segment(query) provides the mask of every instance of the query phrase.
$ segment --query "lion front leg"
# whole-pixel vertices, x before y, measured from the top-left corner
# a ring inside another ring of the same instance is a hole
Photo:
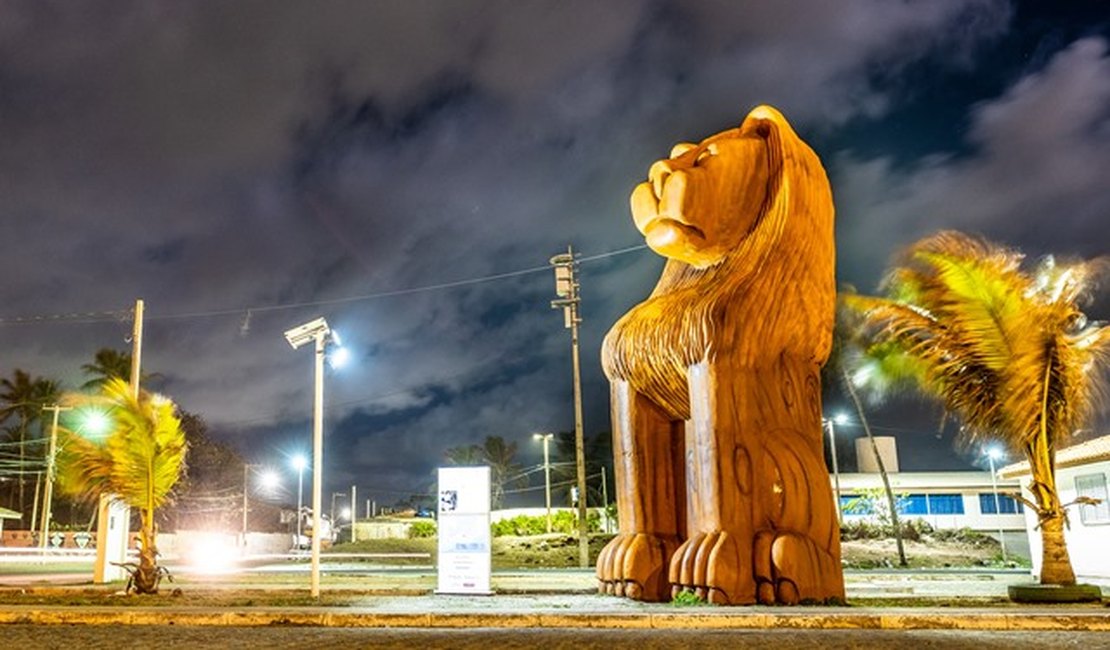
[[[690,419],[685,428],[687,455],[686,478],[689,495],[689,537],[670,561],[669,576],[673,593],[688,591],[709,602],[717,604],[749,604],[754,602],[756,587],[752,569],[753,522],[751,441],[745,439],[736,387],[742,379],[729,372],[721,372],[708,361],[689,367]]]
[[[611,384],[616,488],[620,521],[619,533],[602,551],[597,561],[598,591],[648,601],[660,601],[669,599],[670,589],[667,579],[667,566],[679,543],[684,524],[684,497],[682,468],[683,440],[675,433],[678,429],[657,406],[638,392],[626,381],[616,380]]]

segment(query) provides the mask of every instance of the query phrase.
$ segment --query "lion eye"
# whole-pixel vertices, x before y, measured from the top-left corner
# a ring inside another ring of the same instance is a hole
[[[698,155],[695,161],[694,165],[700,164],[716,155],[717,155],[717,150],[716,145],[710,145]]]

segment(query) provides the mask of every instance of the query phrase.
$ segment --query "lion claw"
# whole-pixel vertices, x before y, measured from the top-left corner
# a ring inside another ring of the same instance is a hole
[[[667,599],[669,588],[664,569],[678,544],[676,539],[644,533],[619,534],[608,543],[599,556],[597,567],[597,575],[599,582],[599,592],[644,601],[663,601]]]

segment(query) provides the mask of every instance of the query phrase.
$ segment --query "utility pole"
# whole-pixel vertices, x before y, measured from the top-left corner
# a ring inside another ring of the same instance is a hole
[[[99,498],[97,520],[97,539],[96,558],[94,566],[94,583],[102,583],[107,582],[107,566],[109,511],[110,505],[115,499],[115,495],[107,494],[101,494]],[[134,398],[138,399],[140,392],[140,376],[144,305],[143,299],[137,299],[135,303],[132,339],[132,358],[130,382]],[[121,517],[124,526],[127,525],[127,517]]]
[[[53,411],[51,434],[47,459],[46,481],[44,491],[40,541],[40,549],[44,551],[47,547],[52,505],[52,490],[55,477],[55,464],[57,444],[57,436],[60,412],[71,410],[71,407],[64,407],[56,404],[51,406],[44,406],[43,410]]]
[[[568,245],[567,253],[554,256],[549,260],[555,271],[557,300],[551,302],[552,308],[563,309],[565,326],[572,331],[572,355],[577,485],[579,496],[578,505],[579,553],[580,567],[585,568],[589,565],[587,502],[581,396],[579,352],[579,324],[581,320],[579,312],[580,300],[579,285],[576,279],[577,264],[575,260],[572,247]]]

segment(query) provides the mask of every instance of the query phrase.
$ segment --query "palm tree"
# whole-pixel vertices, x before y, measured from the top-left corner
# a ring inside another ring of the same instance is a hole
[[[132,363],[132,354],[127,352],[109,348],[101,348],[95,353],[93,363],[83,364],[81,368],[87,375],[92,375],[90,379],[80,386],[82,390],[95,390],[100,388],[113,378],[128,380],[130,376]]]
[[[157,593],[159,582],[164,571],[157,563],[155,511],[166,502],[171,490],[182,474],[187,447],[183,430],[173,403],[163,396],[143,391],[136,397],[127,382],[115,377],[108,380],[96,395],[70,394],[65,402],[80,408],[103,409],[111,422],[110,432],[96,440],[85,438],[73,429],[64,431],[58,460],[59,482],[62,491],[89,499],[97,498],[102,494],[112,494],[140,512],[140,536],[141,546],[138,566],[130,569],[132,576],[131,586],[138,593]]]
[[[0,409],[0,423],[13,419],[17,421],[8,429],[13,442],[18,440],[19,449],[18,472],[18,508],[20,512],[25,510],[24,474],[26,470],[26,445],[29,428],[34,424],[43,422],[43,406],[56,402],[60,391],[57,382],[43,378],[35,378],[25,371],[17,369],[12,372],[12,377],[0,379],[0,401],[3,405]]]
[[[498,509],[503,503],[506,485],[519,483],[522,477],[520,476],[521,466],[513,461],[517,450],[516,442],[508,443],[500,436],[487,436],[481,445],[468,445],[446,449],[445,456],[448,461],[457,466],[474,466],[485,465],[490,467],[491,499],[491,508]]]
[[[1106,266],[1106,260],[1058,264],[1050,257],[1029,271],[1021,269],[1022,254],[957,232],[942,232],[911,245],[886,279],[886,298],[846,297],[845,304],[863,314],[867,339],[873,344],[891,344],[921,364],[918,380],[922,389],[943,401],[947,411],[963,419],[962,440],[969,445],[996,440],[1026,456],[1032,474],[1030,506],[1039,517],[1043,546],[1040,583],[1069,586],[1076,582],[1064,539],[1067,505],[1061,504],[1055,484],[1055,455],[1059,445],[1092,415],[1095,398],[1104,387],[1106,366],[1110,356],[1110,327],[1089,323],[1079,307],[1096,272]]]

